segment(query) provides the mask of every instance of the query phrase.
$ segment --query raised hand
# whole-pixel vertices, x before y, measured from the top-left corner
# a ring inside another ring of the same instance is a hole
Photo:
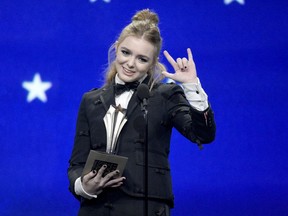
[[[196,83],[197,81],[197,74],[196,69],[191,50],[190,48],[187,49],[188,59],[185,57],[181,58],[177,58],[176,61],[174,59],[166,50],[163,52],[165,57],[172,66],[175,72],[174,73],[170,73],[166,71],[161,72],[165,77],[173,79],[175,81],[183,83]]]

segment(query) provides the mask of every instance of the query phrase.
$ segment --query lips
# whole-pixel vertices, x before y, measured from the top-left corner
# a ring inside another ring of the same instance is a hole
[[[132,71],[127,69],[123,67],[122,67],[124,74],[128,76],[132,76],[135,72],[136,71]]]

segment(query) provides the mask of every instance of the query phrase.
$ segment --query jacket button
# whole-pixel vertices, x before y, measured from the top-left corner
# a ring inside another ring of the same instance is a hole
[[[157,168],[156,167],[155,172],[160,174],[165,175],[165,171]]]
[[[112,209],[113,207],[114,206],[110,203],[105,203],[104,206],[106,208]]]
[[[136,188],[135,191],[137,193],[144,193],[144,192],[143,188]]]

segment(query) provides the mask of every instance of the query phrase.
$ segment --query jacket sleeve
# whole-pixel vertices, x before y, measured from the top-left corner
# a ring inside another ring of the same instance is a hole
[[[174,84],[170,84],[168,92],[169,92],[166,102],[167,111],[172,125],[174,127],[183,135],[191,141],[195,143],[200,147],[203,144],[211,143],[215,138],[216,129],[216,125],[214,119],[214,114],[210,105],[207,109],[203,111],[199,111],[195,109],[189,104],[181,87]]]
[[[76,131],[74,139],[74,144],[71,156],[69,162],[68,174],[69,182],[69,189],[74,196],[78,199],[80,199],[80,197],[76,195],[76,194],[74,190],[74,184],[77,178],[80,177],[90,150],[90,133],[88,121],[86,114],[86,105],[85,94],[82,99],[78,113],[76,128]]]

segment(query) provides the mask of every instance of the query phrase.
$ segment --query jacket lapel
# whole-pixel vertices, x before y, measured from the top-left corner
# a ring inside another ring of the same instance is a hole
[[[135,91],[130,100],[128,105],[126,115],[129,120],[129,117],[133,112],[137,106],[138,104],[139,106],[140,101],[137,95],[137,91]]]
[[[100,99],[106,111],[107,112],[111,104],[115,105],[114,89],[113,85],[108,85],[104,87],[102,91],[104,92],[100,95]]]
[[[128,120],[129,118],[129,117],[133,112],[137,106],[139,106],[141,101],[140,100],[138,97],[137,92],[137,88],[130,100],[127,108],[127,115],[126,113]],[[150,77],[151,76],[147,76],[143,81],[142,83],[148,85],[148,84]]]

